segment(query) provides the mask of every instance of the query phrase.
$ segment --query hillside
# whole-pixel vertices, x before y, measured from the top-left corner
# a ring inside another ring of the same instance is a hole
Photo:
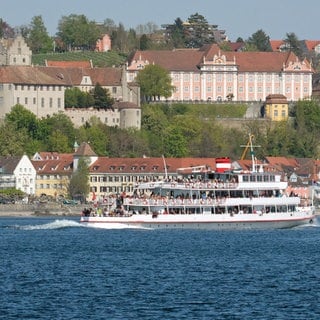
[[[81,61],[85,60],[86,61],[91,60],[94,67],[106,67],[119,66],[125,62],[127,57],[125,55],[114,52],[113,51],[109,52],[102,52],[84,51],[79,52],[71,52],[59,53],[37,54],[32,55],[32,63],[35,65],[45,65],[45,60],[62,61]]]

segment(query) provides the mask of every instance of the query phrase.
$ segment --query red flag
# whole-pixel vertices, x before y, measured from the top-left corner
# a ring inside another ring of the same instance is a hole
[[[93,192],[92,199],[92,201],[96,200],[96,196],[95,192]]]

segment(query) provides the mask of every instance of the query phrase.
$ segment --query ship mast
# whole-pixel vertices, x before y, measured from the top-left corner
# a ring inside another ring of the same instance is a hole
[[[242,154],[241,159],[241,160],[245,159],[247,153],[250,148],[250,152],[252,163],[252,172],[256,172],[256,160],[253,148],[256,147],[260,147],[260,145],[254,146],[253,147],[252,140],[254,137],[254,135],[253,134],[249,134],[249,138],[247,144],[245,146],[241,146],[245,148]]]
[[[256,162],[254,153],[253,149],[252,140],[253,135],[249,134],[250,151],[250,152],[252,163],[252,172],[256,172]]]

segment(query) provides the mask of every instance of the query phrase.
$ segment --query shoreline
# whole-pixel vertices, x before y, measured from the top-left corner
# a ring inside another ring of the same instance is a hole
[[[43,206],[33,205],[29,205],[11,204],[9,205],[0,205],[0,217],[31,217],[29,218],[38,217],[65,217],[67,216],[80,217],[82,209],[82,206],[67,206],[47,205]]]

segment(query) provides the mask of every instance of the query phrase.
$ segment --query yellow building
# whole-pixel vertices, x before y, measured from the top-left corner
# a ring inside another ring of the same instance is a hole
[[[54,152],[39,152],[34,155],[32,159],[32,163],[36,171],[36,196],[40,196],[43,194],[54,197],[55,198],[61,196],[67,196],[68,192],[68,188],[70,180],[73,170],[73,154],[61,154]]]
[[[266,97],[266,100],[264,108],[264,117],[268,118],[273,121],[283,121],[288,119],[288,108],[289,110],[287,98],[284,95],[280,94],[271,94]]]

